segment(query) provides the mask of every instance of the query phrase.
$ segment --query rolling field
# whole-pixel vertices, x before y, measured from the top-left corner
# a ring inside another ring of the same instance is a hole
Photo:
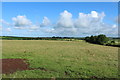
[[[104,77],[109,78],[116,78],[118,73],[118,48],[116,47],[105,46],[92,44],[86,42],[81,40],[82,41],[63,41],[45,40],[3,40],[2,54],[2,58],[5,59],[9,58],[9,59],[13,58],[14,59],[18,58],[23,59],[27,59],[30,66],[28,67],[35,68],[42,68],[46,70],[42,71],[44,70],[30,70],[18,71],[12,74],[2,74],[3,78],[89,78],[93,77],[102,78]]]

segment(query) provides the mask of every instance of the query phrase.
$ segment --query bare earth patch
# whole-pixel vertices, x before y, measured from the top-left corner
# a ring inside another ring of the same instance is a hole
[[[8,74],[13,73],[17,71],[27,70],[31,69],[29,67],[29,64],[25,62],[27,61],[24,59],[2,59],[2,73],[4,74]]]
[[[0,62],[2,60],[2,74],[9,74],[13,73],[17,71],[30,70],[35,70],[48,71],[47,69],[39,67],[40,68],[30,68],[28,62],[27,64],[27,60],[26,59],[0,59]]]

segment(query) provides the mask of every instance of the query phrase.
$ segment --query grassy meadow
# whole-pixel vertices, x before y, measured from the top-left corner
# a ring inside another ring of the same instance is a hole
[[[101,45],[93,44],[88,43],[82,40],[78,41],[64,41],[46,40],[3,40],[2,53],[2,57],[3,59],[10,58],[16,58],[27,59],[29,63],[31,68],[43,68],[47,70],[48,71],[36,70],[32,70],[18,71],[12,74],[7,74],[9,75],[3,74],[3,78],[89,78],[93,77],[104,78],[114,78],[118,77],[118,47],[105,46]]]

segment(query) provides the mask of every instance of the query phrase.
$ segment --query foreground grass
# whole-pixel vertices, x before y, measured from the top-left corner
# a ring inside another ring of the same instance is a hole
[[[19,71],[12,74],[7,75],[3,74],[3,77],[6,78],[53,78],[76,78],[88,78],[93,77],[104,78],[102,77],[111,78],[116,78],[118,73],[117,74],[118,70],[118,48],[116,47],[103,46],[101,45],[90,44],[83,41],[56,41],[38,40],[3,40],[3,58],[17,58],[28,59],[30,64],[30,67],[33,68],[43,68],[47,70],[48,71],[34,70]]]

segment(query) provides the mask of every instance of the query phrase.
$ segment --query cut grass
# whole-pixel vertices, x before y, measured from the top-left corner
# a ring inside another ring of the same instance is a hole
[[[3,40],[3,52],[2,57],[5,58],[17,58],[28,59],[30,64],[30,67],[33,68],[43,68],[47,70],[48,71],[34,70],[18,71],[12,74],[7,75],[3,74],[3,78],[45,78],[85,78],[89,78],[94,76],[100,78],[106,77],[107,78],[114,78],[118,77],[118,48],[116,47],[104,46],[100,45],[92,44],[87,43],[81,40],[82,41],[61,41],[43,40]]]

